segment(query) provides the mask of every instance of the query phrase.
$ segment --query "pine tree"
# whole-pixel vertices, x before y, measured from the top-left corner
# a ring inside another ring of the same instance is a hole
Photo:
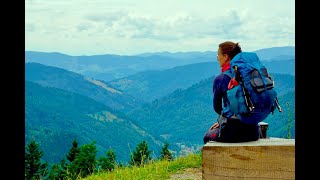
[[[152,159],[150,155],[151,151],[152,150],[148,150],[148,145],[146,141],[145,140],[141,142],[137,145],[135,151],[130,154],[131,157],[129,163],[131,165],[139,166],[145,164]]]
[[[160,159],[170,160],[169,161],[173,160],[173,158],[172,154],[169,150],[168,148],[169,144],[170,143],[165,142],[160,152],[161,156],[160,155]]]
[[[51,170],[49,174],[49,179],[51,180],[62,179],[66,179],[67,177],[67,164],[65,159],[62,159],[60,163],[61,164],[56,164],[52,165]]]
[[[68,154],[67,153],[67,158],[71,164],[75,159],[78,154],[79,154],[79,150],[77,141],[75,139],[72,144],[72,146]]]
[[[59,179],[65,179],[67,176],[67,170],[68,164],[67,164],[65,159],[62,159],[60,164],[60,168],[58,172],[58,175]]]
[[[68,167],[68,169],[72,177],[71,179],[81,177],[81,178],[91,174],[94,173],[94,172],[96,168],[96,155],[97,151],[96,147],[95,142],[93,142],[89,144],[85,144],[79,147],[79,153],[74,160]]]
[[[53,164],[51,167],[51,168],[48,178],[51,180],[60,179],[58,178],[58,174],[59,168],[60,168],[58,164]]]
[[[98,159],[99,164],[98,164],[102,170],[106,170],[110,171],[114,169],[116,165],[116,156],[114,150],[110,149],[106,152],[106,157],[100,157],[99,161]]]
[[[48,164],[47,162],[43,163],[41,163],[41,159],[44,154],[43,155],[43,151],[40,150],[39,147],[38,143],[36,141],[32,140],[27,146],[26,148],[25,157],[25,177],[27,180],[36,179],[41,179],[44,177],[48,174],[47,169]]]

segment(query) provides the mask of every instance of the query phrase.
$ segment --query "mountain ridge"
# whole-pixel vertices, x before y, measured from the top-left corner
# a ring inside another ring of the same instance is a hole
[[[150,52],[140,53],[129,55],[124,55],[108,53],[104,54],[103,53],[99,54],[89,55],[71,55],[66,53],[56,52],[47,52],[31,50],[27,50],[24,52],[35,53],[54,54],[56,54],[68,56],[72,57],[89,56],[128,56],[126,57],[133,56],[143,56],[143,57],[157,54],[158,55],[166,55],[182,54],[186,53],[186,54],[190,53],[191,54],[196,53],[194,54],[201,53],[211,53],[215,52],[216,53],[217,51],[206,50],[204,51],[178,51],[174,52],[168,51],[160,51]],[[279,49],[295,49],[295,46],[272,46],[274,47],[262,48],[251,51],[253,52],[260,53],[261,51],[265,51]]]
[[[88,77],[105,81],[108,81],[120,78],[140,72],[150,70],[162,70],[184,65],[203,62],[216,62],[216,51],[209,51],[199,52],[195,51],[170,53],[172,52],[149,53],[137,55],[116,55],[110,54],[86,56],[72,56],[59,53],[48,53],[33,51],[25,51],[25,62],[37,62],[46,65],[58,67],[82,74]],[[278,60],[295,59],[294,48],[293,46],[286,46],[284,47],[278,47],[261,49],[256,51],[262,61]]]
[[[125,111],[132,108],[144,103],[138,99],[131,96],[125,93],[115,89],[104,82],[98,80],[92,79],[80,74],[57,67],[44,65],[39,63],[26,63],[25,70],[25,79],[34,82],[36,82],[44,86],[54,87],[62,89],[84,95],[92,98],[97,101],[116,109],[120,110]]]

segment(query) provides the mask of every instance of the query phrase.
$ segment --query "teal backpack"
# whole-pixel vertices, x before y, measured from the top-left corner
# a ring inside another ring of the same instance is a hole
[[[270,75],[268,74],[267,69],[260,61],[256,53],[248,52],[240,52],[232,59],[230,63],[231,69],[231,78],[235,78],[235,80],[240,84],[227,91],[227,96],[229,100],[230,104],[230,108],[233,113],[243,122],[249,124],[257,124],[267,118],[269,114],[274,112],[275,108],[277,107],[280,113],[282,111],[277,98],[277,94],[274,86],[274,82]]]

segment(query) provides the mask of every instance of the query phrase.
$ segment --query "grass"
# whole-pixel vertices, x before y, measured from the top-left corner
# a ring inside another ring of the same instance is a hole
[[[107,180],[105,179],[112,180],[114,179],[119,180],[124,180],[143,179],[154,180],[169,179],[171,175],[177,173],[181,172],[186,169],[191,168],[201,168],[202,163],[202,159],[201,152],[197,154],[190,154],[186,156],[176,158],[173,161],[159,160],[152,161],[146,164],[139,167],[135,166],[129,167],[128,166],[122,167],[116,167],[113,171],[105,172],[101,171],[81,179],[84,180]]]

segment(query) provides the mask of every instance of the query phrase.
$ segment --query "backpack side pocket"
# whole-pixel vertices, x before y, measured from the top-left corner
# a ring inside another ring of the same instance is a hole
[[[259,71],[255,69],[255,70],[252,71],[251,76],[251,85],[252,85],[254,90],[258,92],[262,92],[266,90],[267,89],[272,89],[274,87],[274,83],[269,75],[267,74],[262,73],[262,75],[260,75]],[[266,70],[266,68],[262,68],[260,69],[265,69],[261,71],[267,73]]]

